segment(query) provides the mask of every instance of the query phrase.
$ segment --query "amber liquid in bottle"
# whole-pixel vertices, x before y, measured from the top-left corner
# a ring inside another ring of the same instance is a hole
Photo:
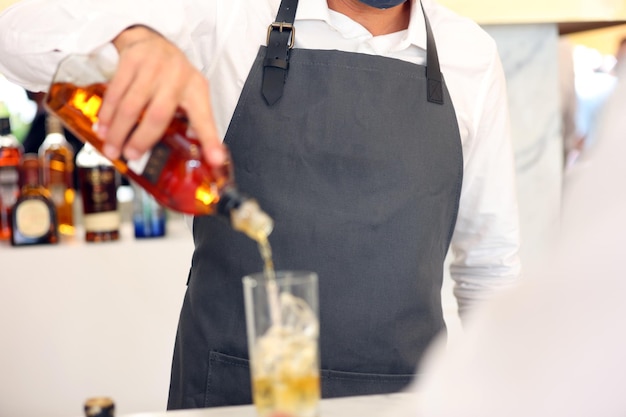
[[[228,165],[224,165],[220,170],[213,169],[203,161],[198,140],[187,136],[188,125],[186,119],[178,114],[170,125],[161,141],[153,149],[139,164],[128,163],[122,160],[112,161],[115,167],[124,175],[128,176],[151,194],[163,205],[179,212],[196,215],[214,214],[219,197],[218,191],[229,183]],[[56,83],[51,86],[46,103],[47,107],[61,118],[76,135],[89,141],[98,151],[102,153],[102,143],[92,130],[94,125],[98,120],[98,113],[106,87],[106,84],[95,84],[82,88],[69,83]]]
[[[74,150],[64,137],[61,124],[55,116],[48,114],[47,123],[47,136],[39,149],[42,177],[42,183],[50,192],[56,208],[60,234],[73,236],[75,232],[73,209],[75,195],[73,175],[74,169]]]
[[[258,241],[268,238],[274,223],[258,206],[256,202],[239,194],[232,179],[230,162],[218,167],[209,166],[203,159],[200,142],[189,134],[188,122],[182,112],[178,112],[159,142],[138,161],[126,161],[119,159],[111,161],[117,170],[128,177],[151,194],[163,206],[182,213],[197,215],[221,214],[229,218],[236,212],[240,212],[241,220],[237,222],[231,221],[234,228],[245,233],[250,237]],[[56,82],[51,85],[45,104],[48,110],[58,116],[70,131],[83,140],[88,142],[101,152],[103,144],[94,131],[94,126],[98,121],[98,114],[106,88],[106,83],[97,83],[81,87],[65,82]]]

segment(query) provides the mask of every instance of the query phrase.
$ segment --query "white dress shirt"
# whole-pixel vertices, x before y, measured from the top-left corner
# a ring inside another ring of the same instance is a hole
[[[214,114],[219,133],[223,137],[260,44],[265,44],[268,25],[274,21],[280,0],[132,0],[24,0],[6,10],[0,17],[0,72],[30,90],[46,90],[58,61],[68,53],[85,53],[108,44],[123,29],[134,24],[143,24],[151,27],[177,44],[210,81]],[[498,288],[507,287],[519,277],[519,230],[514,166],[509,126],[505,80],[494,41],[474,23],[429,0],[423,0],[434,33],[443,73],[456,110],[463,145],[464,176],[459,213],[452,244],[451,276],[456,281],[455,292],[461,310]],[[425,62],[426,41],[424,20],[418,0],[414,1],[409,29],[375,38],[363,27],[346,16],[328,9],[326,0],[301,0],[297,10],[295,48],[333,49],[386,56],[421,64]]]

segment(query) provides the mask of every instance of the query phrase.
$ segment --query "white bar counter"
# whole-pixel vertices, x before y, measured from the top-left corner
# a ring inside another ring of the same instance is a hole
[[[325,399],[321,401],[319,417],[380,417],[385,416],[392,417],[415,416],[416,412],[412,409],[417,399],[417,394],[411,393],[398,393],[396,394],[350,397],[331,399]],[[256,417],[257,415],[252,405],[237,406],[163,412],[157,413],[143,413],[118,416],[116,417]]]
[[[130,222],[123,223],[119,242],[85,243],[83,231],[57,245],[12,247],[6,241],[0,243],[0,416],[25,417],[45,416],[50,417],[81,415],[83,402],[87,397],[105,395],[115,398],[119,414],[137,412],[165,410],[166,405],[171,361],[178,318],[184,295],[193,248],[191,233],[180,217],[167,223],[167,235],[163,238],[135,240]]]

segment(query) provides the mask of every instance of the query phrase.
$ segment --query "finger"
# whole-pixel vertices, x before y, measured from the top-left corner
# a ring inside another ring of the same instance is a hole
[[[158,139],[162,137],[172,119],[177,107],[176,102],[167,90],[153,97],[147,108],[146,108],[141,121],[132,134],[124,146],[123,153],[126,158],[131,160],[138,158],[151,148]]]
[[[119,101],[113,115],[107,131],[105,152],[113,148],[119,157],[119,155],[142,113],[150,101],[153,94],[154,87],[153,72],[148,69],[143,69],[140,77],[136,76]]]
[[[116,73],[107,85],[107,89],[104,96],[103,102],[98,115],[98,127],[97,132],[101,139],[105,141],[105,155],[112,159],[119,157],[121,147],[113,141],[107,140],[109,137],[109,129],[120,103],[127,93],[135,78],[137,73],[137,67],[130,61],[120,60]]]
[[[145,110],[141,121],[128,139],[124,146],[123,153],[128,159],[133,159],[141,155],[150,148],[163,134],[171,121],[180,100],[181,93],[184,89],[184,84],[188,81],[189,64],[186,63],[184,55],[176,50],[170,55],[167,63],[158,59],[154,62],[153,71],[154,76],[152,89],[153,93]]]
[[[186,91],[185,98],[182,103],[182,107],[186,112],[191,126],[202,145],[203,155],[206,161],[210,164],[214,166],[222,165],[227,159],[227,153],[218,134],[214,121],[209,92],[208,81],[198,72],[187,86]]]

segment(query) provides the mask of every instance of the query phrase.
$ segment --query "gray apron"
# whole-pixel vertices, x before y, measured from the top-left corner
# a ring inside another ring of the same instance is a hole
[[[323,397],[385,393],[403,390],[417,372],[417,364],[432,338],[445,329],[440,298],[444,260],[455,224],[462,181],[462,148],[454,110],[440,73],[432,33],[427,22],[428,44],[427,67],[388,58],[340,51],[291,49],[288,53],[288,65],[277,64],[284,70],[278,95],[269,106],[261,90],[268,67],[267,48],[262,46],[249,74],[225,138],[233,157],[236,180],[241,191],[253,196],[275,221],[275,229],[270,238],[277,270],[312,270],[319,274],[320,340]],[[168,409],[193,408],[251,403],[251,395],[241,277],[262,270],[263,265],[255,242],[235,231],[221,218],[209,216],[194,219],[195,250],[176,340]]]

